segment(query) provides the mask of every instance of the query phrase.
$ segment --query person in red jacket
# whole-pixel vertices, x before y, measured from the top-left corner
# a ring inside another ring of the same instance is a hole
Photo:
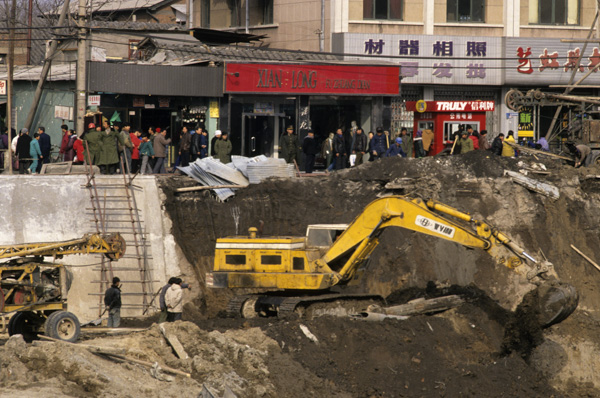
[[[75,152],[75,157],[73,160],[73,164],[78,165],[83,165],[84,155],[84,150],[83,141],[75,134],[73,134],[74,140],[73,145],[72,147]]]
[[[132,166],[131,173],[137,173],[140,167],[140,160],[139,147],[141,143],[141,133],[138,129],[134,132],[130,132],[130,137],[133,145],[132,152]]]
[[[474,150],[475,150],[479,149],[480,145],[479,144],[479,134],[478,132],[473,130],[473,127],[469,125],[467,128],[468,136],[473,142],[473,146]]]
[[[61,144],[59,151],[60,156],[62,161],[63,159],[64,161],[64,156],[67,150],[67,146],[69,142],[70,136],[68,126],[64,123],[61,127],[63,135],[62,137]]]

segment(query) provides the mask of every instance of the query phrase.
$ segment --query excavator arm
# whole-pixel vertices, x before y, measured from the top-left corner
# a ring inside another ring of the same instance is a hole
[[[322,258],[317,261],[317,266],[324,270],[334,273],[333,284],[345,283],[353,278],[358,268],[377,246],[379,236],[386,227],[398,227],[447,240],[471,248],[477,248],[486,251],[501,264],[513,268],[523,265],[526,260],[536,265],[529,270],[527,275],[530,282],[537,277],[541,277],[550,270],[549,263],[541,263],[515,243],[512,239],[487,223],[475,219],[469,214],[435,201],[399,196],[391,196],[376,200],[368,205],[333,244]]]

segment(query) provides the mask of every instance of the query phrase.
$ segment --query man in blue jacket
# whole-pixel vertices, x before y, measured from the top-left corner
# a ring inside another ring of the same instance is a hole
[[[378,159],[384,156],[387,149],[388,148],[387,143],[387,139],[383,132],[383,127],[377,127],[375,136],[372,138],[370,147],[371,149],[371,155],[373,159]]]
[[[407,156],[405,152],[403,151],[402,147],[403,139],[399,137],[395,139],[395,143],[386,151],[385,156],[385,157],[389,157],[400,156],[405,157]]]

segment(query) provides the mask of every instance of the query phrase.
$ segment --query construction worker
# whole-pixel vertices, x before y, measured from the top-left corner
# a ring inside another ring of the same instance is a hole
[[[121,287],[120,278],[116,277],[113,277],[112,283],[111,287],[106,290],[104,299],[104,303],[109,314],[108,317],[108,322],[107,326],[110,328],[115,328],[119,327],[120,323],[120,311],[122,303],[121,302]]]

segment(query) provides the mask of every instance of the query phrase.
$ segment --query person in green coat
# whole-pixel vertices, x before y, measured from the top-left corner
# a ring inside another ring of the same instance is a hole
[[[115,130],[110,128],[106,120],[103,125],[104,130],[101,134],[100,145],[100,154],[97,163],[100,168],[102,174],[115,174],[119,162],[118,145],[119,143],[124,146],[125,144],[121,135]]]
[[[287,163],[292,163],[296,160],[298,151],[298,139],[296,134],[294,134],[294,130],[292,125],[287,127],[286,132],[281,138],[280,146],[283,158],[285,159]]]
[[[228,136],[226,132],[222,132],[221,139],[215,142],[215,152],[216,156],[222,164],[227,164],[231,162],[232,143],[228,140]]]
[[[96,127],[94,123],[90,123],[88,126],[89,130],[82,138],[85,142],[84,149],[84,157],[87,164],[91,165],[95,165],[99,159],[100,146],[100,142],[102,134],[100,130],[100,126]]]
[[[460,153],[462,154],[467,153],[474,150],[474,147],[473,142],[469,137],[469,135],[467,131],[462,131],[461,134],[461,138],[459,142],[460,144]]]
[[[411,158],[413,157],[413,139],[412,134],[408,134],[407,128],[402,127],[400,135],[401,133],[400,138],[402,138],[402,146],[401,144],[402,149],[406,155],[406,157]]]

